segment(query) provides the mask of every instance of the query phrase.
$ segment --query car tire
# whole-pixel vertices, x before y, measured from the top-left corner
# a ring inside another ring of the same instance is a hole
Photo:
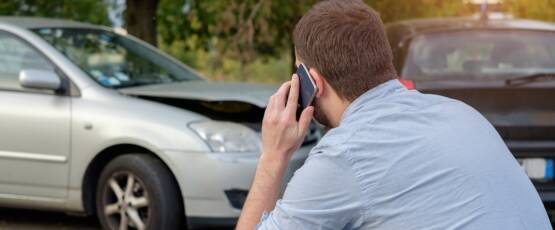
[[[158,159],[146,154],[126,154],[115,158],[106,165],[101,174],[97,185],[96,198],[97,215],[103,228],[107,230],[126,229],[169,229],[182,229],[185,225],[182,199],[176,182],[168,168]]]

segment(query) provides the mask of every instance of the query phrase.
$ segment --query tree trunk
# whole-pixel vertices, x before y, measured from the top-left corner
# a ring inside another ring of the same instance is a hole
[[[156,14],[156,9],[158,4],[158,0],[127,0],[126,3],[125,20],[126,24],[126,28],[129,34],[133,35],[155,46],[157,45]]]

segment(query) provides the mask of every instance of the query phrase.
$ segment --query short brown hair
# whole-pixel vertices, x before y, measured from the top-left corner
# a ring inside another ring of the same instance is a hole
[[[342,98],[352,101],[370,89],[397,76],[393,65],[391,49],[387,40],[383,24],[378,13],[360,0],[327,0],[317,4],[302,17],[295,27],[293,37],[298,58],[310,68],[315,68],[326,80]]]

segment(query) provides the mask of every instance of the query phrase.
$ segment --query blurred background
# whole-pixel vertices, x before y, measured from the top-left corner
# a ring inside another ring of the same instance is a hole
[[[222,80],[273,83],[281,82],[290,77],[288,72],[292,72],[292,51],[291,32],[296,22],[309,7],[318,0],[299,0],[295,1],[277,0],[101,0],[1,0],[0,5],[0,15],[35,16],[69,19],[103,25],[120,29],[138,37],[156,46],[185,63],[200,71],[203,75],[211,79]],[[380,13],[385,23],[406,19],[451,16],[471,16],[479,12],[483,0],[367,0],[365,1]],[[503,17],[531,18],[547,21],[555,21],[555,0],[489,0],[490,9],[504,13]]]

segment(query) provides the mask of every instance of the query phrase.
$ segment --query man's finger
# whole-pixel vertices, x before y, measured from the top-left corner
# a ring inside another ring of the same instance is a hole
[[[274,109],[275,109],[275,96],[273,95],[269,98],[267,106],[265,110],[265,118],[267,113],[268,115],[270,111]]]
[[[299,79],[298,77],[295,73],[291,81],[291,87],[290,87],[286,109],[290,114],[295,115],[298,103],[299,93]]]
[[[301,115],[299,121],[299,133],[304,136],[306,133],[310,125],[310,123],[313,117],[314,107],[312,106],[310,106],[305,109],[304,110]]]
[[[275,96],[275,102],[273,102],[277,104],[273,105],[280,109],[283,109],[285,106],[286,99],[288,94],[291,83],[291,81],[289,81],[282,84],[282,85],[274,96]]]

